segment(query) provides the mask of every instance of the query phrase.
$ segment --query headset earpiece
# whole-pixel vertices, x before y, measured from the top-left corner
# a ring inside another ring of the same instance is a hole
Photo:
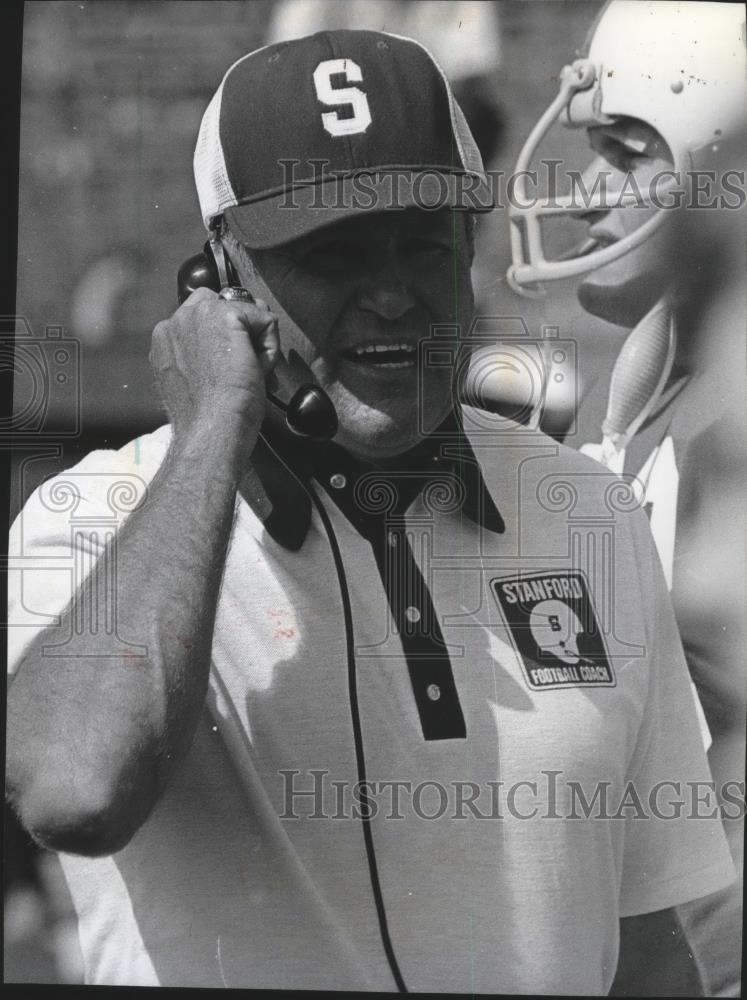
[[[221,247],[228,281],[222,284],[211,241],[207,240],[202,251],[187,259],[180,267],[177,276],[177,289],[178,299],[180,306],[197,288],[206,287],[218,293],[225,284],[237,286],[241,283],[230,258]]]

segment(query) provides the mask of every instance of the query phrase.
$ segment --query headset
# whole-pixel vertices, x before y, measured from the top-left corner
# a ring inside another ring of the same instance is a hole
[[[334,437],[338,428],[338,419],[331,400],[319,386],[310,383],[303,385],[294,392],[287,404],[267,387],[266,392],[269,401],[284,412],[287,426],[294,434],[316,441],[325,441]],[[187,259],[180,267],[177,274],[177,293],[180,306],[197,288],[206,287],[218,293],[224,288],[241,287],[241,280],[222,243],[216,236],[205,242],[201,252]]]

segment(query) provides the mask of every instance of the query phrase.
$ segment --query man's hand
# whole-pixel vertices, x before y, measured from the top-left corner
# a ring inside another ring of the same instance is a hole
[[[250,303],[235,300],[225,301],[210,289],[200,288],[191,295],[170,318],[159,323],[154,329],[150,359],[163,400],[173,427],[175,445],[196,433],[213,428],[225,439],[229,436],[236,441],[243,458],[251,452],[264,415],[265,399],[265,380],[274,367],[279,354],[277,320],[262,300]]]

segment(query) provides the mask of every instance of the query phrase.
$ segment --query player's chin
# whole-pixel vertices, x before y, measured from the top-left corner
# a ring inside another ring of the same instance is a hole
[[[634,327],[662,296],[666,290],[667,284],[662,274],[653,273],[641,273],[616,279],[614,275],[609,273],[612,268],[604,268],[597,272],[594,272],[577,287],[577,298],[585,311],[608,322],[621,326]]]

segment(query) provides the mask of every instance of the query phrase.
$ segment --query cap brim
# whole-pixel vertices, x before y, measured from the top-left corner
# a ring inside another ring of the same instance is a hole
[[[284,244],[316,230],[362,214],[418,207],[431,212],[446,207],[486,213],[494,208],[493,192],[485,176],[462,173],[445,173],[434,170],[389,170],[377,173],[363,172],[325,180],[319,183],[298,185],[290,190],[225,209],[225,217],[233,234],[250,249],[267,249]]]

